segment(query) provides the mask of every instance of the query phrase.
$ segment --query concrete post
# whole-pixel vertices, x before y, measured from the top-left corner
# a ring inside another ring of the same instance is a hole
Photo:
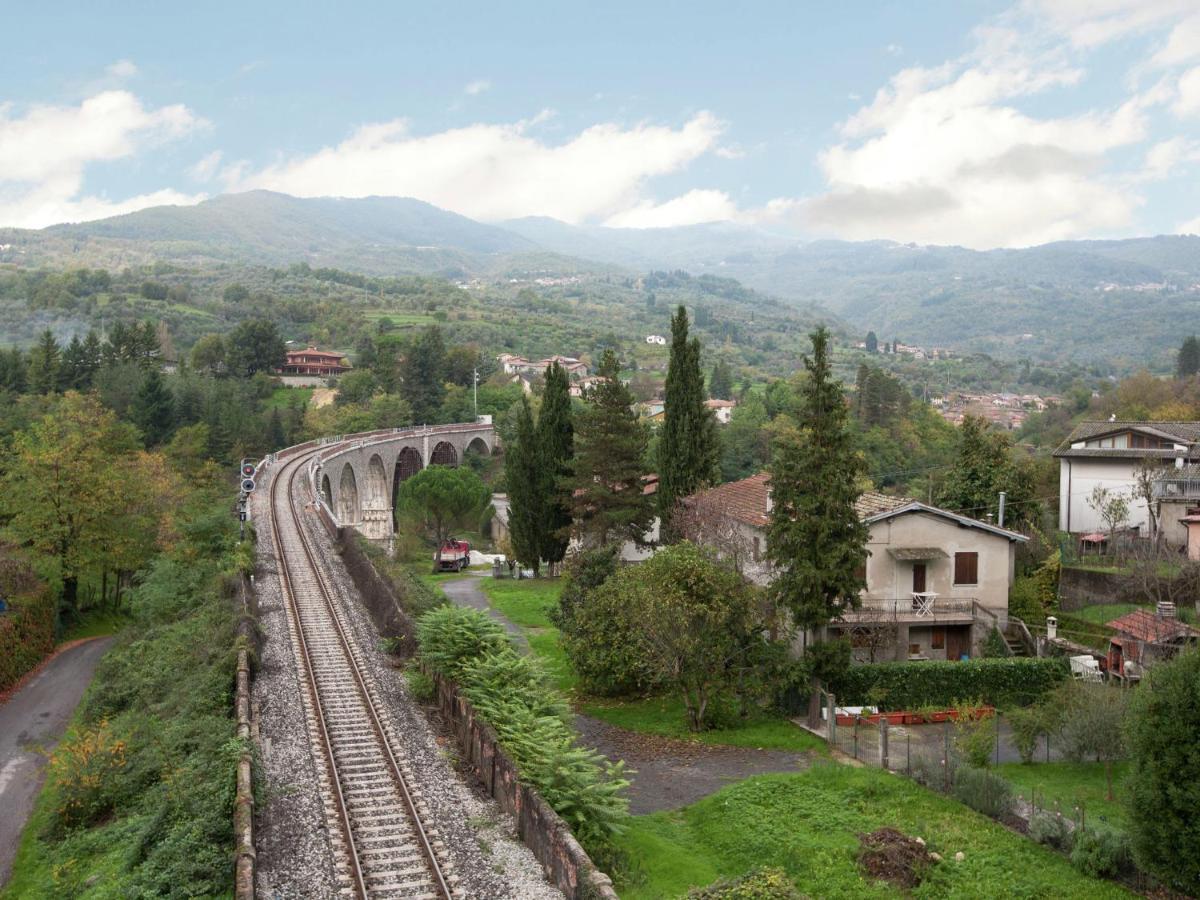
[[[889,725],[887,717],[881,714],[879,721],[880,757],[880,767],[886,770],[890,769],[889,760]]]

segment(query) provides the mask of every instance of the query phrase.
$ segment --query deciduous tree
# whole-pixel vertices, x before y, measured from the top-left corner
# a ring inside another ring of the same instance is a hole
[[[258,372],[269,372],[286,361],[286,347],[274,322],[264,319],[252,319],[240,322],[230,334],[226,343],[226,364],[231,373],[240,377],[248,377]]]
[[[416,421],[420,423],[435,423],[439,421],[442,403],[445,392],[445,348],[441,330],[438,326],[432,325],[423,331],[408,350],[400,367],[402,381],[401,391],[411,408]]]
[[[1003,490],[1006,494],[1006,526],[1012,528],[1034,521],[1037,511],[1034,494],[1032,474],[1027,464],[1016,462],[1008,436],[993,429],[985,419],[967,415],[959,428],[956,460],[937,498],[942,506],[973,518],[985,519],[989,512],[995,513],[998,507],[998,495]]]

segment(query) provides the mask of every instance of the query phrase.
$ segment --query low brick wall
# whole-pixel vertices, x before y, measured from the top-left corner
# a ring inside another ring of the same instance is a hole
[[[494,730],[486,723],[478,719],[469,701],[458,692],[455,684],[435,674],[439,707],[455,733],[465,761],[471,764],[491,796],[516,820],[518,834],[542,865],[551,881],[571,900],[619,900],[608,876],[598,870],[563,820],[536,791],[521,783],[517,769],[499,744]]]
[[[237,629],[238,643],[235,703],[237,722],[237,738],[247,742],[246,749],[239,756],[236,775],[236,789],[234,813],[235,850],[235,900],[253,900],[255,893],[255,872],[256,854],[253,831],[252,751],[248,742],[251,735],[251,703],[250,699],[252,675],[251,653],[257,649],[256,605],[254,589],[249,579],[243,575],[238,582],[238,598],[240,609]]]

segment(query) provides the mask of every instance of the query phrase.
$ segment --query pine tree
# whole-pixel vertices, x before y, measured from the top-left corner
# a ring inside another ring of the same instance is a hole
[[[129,416],[133,423],[141,430],[147,448],[164,444],[173,431],[175,424],[175,410],[174,399],[161,374],[156,369],[151,369],[147,373],[130,407]]]
[[[17,394],[25,393],[28,386],[28,368],[25,356],[19,348],[13,347],[6,351],[0,351],[0,387]]]
[[[1194,334],[1184,339],[1178,354],[1177,365],[1177,375],[1182,378],[1192,376],[1200,373],[1200,342]]]
[[[733,378],[731,368],[726,361],[722,360],[714,364],[710,378],[708,390],[709,397],[714,399],[731,400],[733,396]]]
[[[554,567],[563,561],[568,547],[571,522],[570,496],[565,485],[571,474],[571,464],[574,451],[574,434],[569,381],[566,371],[555,361],[546,371],[544,392],[537,423],[536,437],[541,460],[543,491],[546,499],[541,544],[541,556]]]
[[[634,396],[620,380],[617,357],[611,348],[604,351],[598,373],[602,380],[589,392],[587,405],[575,420],[575,453],[572,476],[567,480],[576,532],[588,546],[602,546],[614,539],[631,540],[640,545],[654,518],[653,501],[643,493],[644,459],[648,441],[647,431],[633,410]]]
[[[670,522],[676,503],[713,480],[716,474],[719,452],[715,423],[711,411],[704,405],[704,388],[700,365],[700,347],[698,339],[689,340],[687,312],[681,304],[672,319],[672,342],[665,388],[664,420],[658,447],[658,507],[664,540],[674,540]]]
[[[523,397],[518,417],[515,440],[507,446],[505,454],[505,475],[509,506],[509,531],[513,553],[517,560],[533,569],[535,577],[539,574],[542,546],[547,510],[544,478],[532,412],[527,398]]]
[[[828,332],[823,326],[811,335],[813,354],[803,360],[808,377],[801,385],[797,432],[783,436],[776,446],[771,465],[771,507],[767,551],[777,574],[771,589],[776,602],[790,610],[794,626],[808,630],[820,629],[845,609],[858,607],[860,590],[866,585],[860,573],[866,561],[868,530],[854,508],[860,493],[859,480],[866,471],[847,423],[847,410],[840,383],[833,379],[830,366]]]
[[[33,393],[45,395],[58,391],[60,387],[61,349],[52,332],[47,328],[41,335],[37,344],[30,352],[28,375],[29,387]]]

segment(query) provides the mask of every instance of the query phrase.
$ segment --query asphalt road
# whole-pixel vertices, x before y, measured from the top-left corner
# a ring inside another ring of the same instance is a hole
[[[48,753],[61,737],[93,674],[95,667],[111,642],[111,638],[99,638],[70,648],[62,652],[6,703],[0,707],[0,811],[0,886],[7,882],[21,833],[42,783]]]

